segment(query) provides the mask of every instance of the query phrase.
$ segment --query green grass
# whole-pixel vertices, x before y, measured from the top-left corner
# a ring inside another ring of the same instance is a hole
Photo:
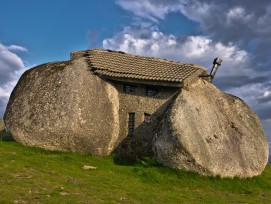
[[[262,175],[251,179],[227,179],[203,177],[193,173],[179,171],[156,165],[151,159],[146,159],[140,163],[132,165],[121,165],[115,164],[112,157],[101,158],[83,154],[51,151],[47,151],[37,148],[26,147],[14,142],[2,142],[0,144],[0,203],[113,203],[271,203],[271,164],[268,165]],[[85,165],[97,166],[97,170],[85,170],[81,168]]]

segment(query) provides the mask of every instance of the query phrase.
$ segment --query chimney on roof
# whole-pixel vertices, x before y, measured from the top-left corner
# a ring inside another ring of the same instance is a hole
[[[212,82],[214,77],[216,73],[216,72],[221,64],[222,64],[222,60],[223,59],[215,58],[213,62],[213,67],[210,73],[210,79],[209,79],[212,84]]]

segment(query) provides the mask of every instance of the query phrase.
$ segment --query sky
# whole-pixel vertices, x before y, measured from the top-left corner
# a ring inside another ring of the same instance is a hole
[[[230,0],[224,1],[212,0],[67,0],[0,0],[0,117],[2,117],[11,92],[23,72],[28,69],[40,64],[55,61],[69,60],[70,51],[100,48],[125,51],[124,52],[199,64],[211,70],[214,57],[222,58],[223,62],[217,73],[213,83],[223,91],[237,96],[243,99],[259,116],[270,144],[271,144],[271,13],[271,0]]]

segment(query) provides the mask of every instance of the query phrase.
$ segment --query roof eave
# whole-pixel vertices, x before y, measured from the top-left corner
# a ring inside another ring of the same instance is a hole
[[[97,75],[100,76],[102,78],[103,78],[114,81],[127,83],[138,84],[143,84],[152,86],[156,86],[173,87],[179,88],[183,87],[183,82],[172,82],[168,81],[152,80],[137,79],[129,78],[124,78],[101,75]]]

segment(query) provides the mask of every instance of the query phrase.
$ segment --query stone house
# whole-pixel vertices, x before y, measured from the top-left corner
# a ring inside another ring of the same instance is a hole
[[[6,127],[11,133],[15,140],[25,145],[41,147],[45,149],[84,152],[102,156],[114,153],[116,159],[123,160],[136,160],[141,157],[148,156],[154,157],[158,163],[174,168],[197,172],[203,175],[219,175],[223,177],[232,177],[236,176],[245,178],[258,175],[263,171],[268,159],[268,145],[258,116],[239,98],[223,92],[210,83],[221,60],[215,60],[211,74],[207,76],[207,69],[195,64],[176,62],[163,59],[134,55],[116,51],[98,49],[71,52],[71,60],[60,62],[47,63],[28,70],[23,74],[11,94],[4,117]]]
[[[78,58],[85,57],[93,73],[106,81],[111,82],[119,92],[119,107],[120,138],[124,140],[116,151],[121,158],[133,159],[141,155],[151,155],[152,148],[150,147],[151,141],[156,131],[158,122],[162,118],[167,106],[174,97],[182,88],[195,81],[198,80],[199,76],[207,75],[207,69],[197,64],[186,63],[171,61],[164,59],[134,55],[125,53],[120,51],[95,49],[91,50],[74,52],[71,53],[71,59],[74,60]]]

